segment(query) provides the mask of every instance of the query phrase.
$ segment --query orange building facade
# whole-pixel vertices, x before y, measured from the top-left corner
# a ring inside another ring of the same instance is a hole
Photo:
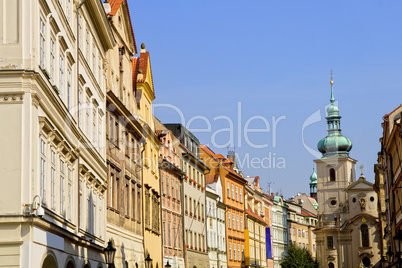
[[[243,254],[245,249],[244,226],[245,222],[244,185],[247,183],[245,179],[233,169],[234,162],[220,154],[216,154],[210,149],[204,145],[200,145],[200,156],[204,162],[210,169],[210,175],[219,175],[222,181],[223,197],[223,202],[226,206],[226,232],[227,254],[228,267],[242,267],[243,259]]]

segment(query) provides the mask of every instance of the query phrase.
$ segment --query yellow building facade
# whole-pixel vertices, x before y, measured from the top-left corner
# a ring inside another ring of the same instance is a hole
[[[160,183],[158,164],[158,159],[160,142],[155,133],[155,129],[152,111],[152,102],[155,98],[152,76],[151,65],[149,53],[145,49],[145,45],[142,43],[141,48],[140,56],[132,59],[133,77],[136,103],[138,111],[137,119],[143,127],[146,138],[144,146],[141,152],[143,160],[143,169],[142,173],[143,179],[143,192],[144,245],[145,255],[150,257],[153,261],[153,267],[163,267],[162,252],[161,217],[161,206]]]

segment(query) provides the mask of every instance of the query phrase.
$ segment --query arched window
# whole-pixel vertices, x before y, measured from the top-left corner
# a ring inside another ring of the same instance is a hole
[[[335,181],[336,179],[336,174],[334,169],[332,167],[329,171],[330,179],[330,181]]]
[[[368,226],[366,224],[362,224],[361,227],[361,235],[362,247],[369,247],[369,237]]]
[[[53,268],[58,267],[55,257],[53,255],[49,254],[45,259],[43,263],[42,268]]]
[[[328,268],[334,268],[335,267],[333,263],[331,261],[328,265]]]

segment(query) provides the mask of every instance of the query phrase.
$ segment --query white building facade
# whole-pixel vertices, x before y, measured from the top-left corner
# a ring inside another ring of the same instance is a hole
[[[272,214],[272,244],[274,264],[274,268],[279,268],[281,260],[283,259],[286,253],[286,248],[288,244],[288,240],[287,233],[288,235],[287,218],[287,207],[283,200],[282,196],[275,195],[273,199]]]
[[[8,186],[2,188],[0,198],[0,234],[1,240],[0,263],[7,266],[24,267],[104,267],[104,258],[106,213],[105,192],[106,188],[105,121],[105,98],[104,73],[105,53],[115,44],[101,1],[89,0],[78,6],[78,1],[68,0],[52,1],[40,0],[34,1],[20,0],[16,1],[2,1],[0,8],[3,19],[0,48],[0,99],[0,113],[4,115],[0,120],[4,127],[0,133],[3,145],[0,164],[2,184]],[[38,207],[44,208],[44,217],[36,217]]]

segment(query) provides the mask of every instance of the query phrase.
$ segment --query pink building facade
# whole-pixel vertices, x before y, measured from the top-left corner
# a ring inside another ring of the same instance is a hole
[[[182,177],[184,174],[181,169],[181,159],[180,152],[178,147],[179,143],[170,130],[162,129],[164,130],[157,130],[156,133],[161,143],[161,147],[159,153],[159,169],[161,181],[162,207],[163,257],[163,262],[165,266],[168,261],[172,268],[184,267],[183,245],[182,210]]]

